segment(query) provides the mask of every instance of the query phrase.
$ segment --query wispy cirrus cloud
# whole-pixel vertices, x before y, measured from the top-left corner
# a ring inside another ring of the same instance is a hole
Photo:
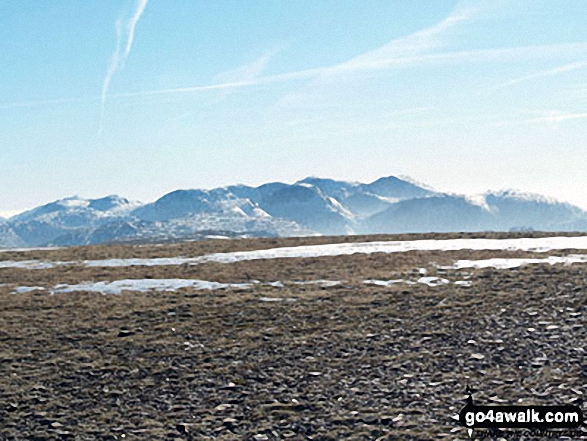
[[[135,7],[131,16],[127,18],[121,16],[116,22],[116,32],[117,40],[116,47],[112,55],[108,69],[102,85],[101,98],[101,116],[99,133],[101,133],[103,128],[103,121],[105,109],[106,96],[108,92],[112,78],[118,70],[123,69],[130,53],[134,39],[136,27],[139,20],[146,7],[148,0],[136,0]]]
[[[270,51],[260,57],[252,62],[231,70],[218,74],[214,79],[218,84],[229,83],[247,82],[254,81],[260,77],[265,71],[269,62],[274,55],[276,51]]]
[[[156,95],[192,93],[247,88],[264,85],[314,79],[324,76],[354,72],[431,65],[440,65],[452,63],[494,63],[535,59],[549,59],[557,57],[571,56],[587,52],[587,43],[571,43],[565,44],[539,45],[490,49],[451,51],[413,56],[373,58],[369,61],[353,62],[343,66],[346,62],[336,65],[296,71],[280,74],[264,76],[254,75],[245,76],[241,80],[221,82],[203,85],[151,90],[125,93],[108,94],[108,97],[117,99]],[[98,99],[97,97],[88,97],[84,98],[69,98],[0,104],[0,109],[23,107],[39,107],[49,105],[90,101]],[[584,66],[580,63],[573,63],[534,75],[541,76],[555,75],[566,71],[587,67],[587,61]],[[99,98],[104,102],[106,94],[103,93]]]
[[[351,71],[381,69],[395,65],[399,62],[413,61],[435,49],[442,47],[445,43],[445,34],[458,26],[470,20],[478,13],[477,9],[457,10],[440,22],[430,27],[406,36],[395,39],[383,46],[359,55],[337,65],[322,69],[321,74],[335,75]]]
[[[541,117],[528,119],[527,122],[540,122],[555,123],[564,122],[570,120],[587,119],[587,112],[569,112],[551,111]]]
[[[327,81],[355,73],[405,69],[414,67],[459,64],[518,62],[522,60],[553,60],[587,55],[587,43],[552,44],[542,45],[462,50],[450,50],[449,47],[455,35],[461,31],[460,27],[472,22],[484,14],[484,9],[478,5],[473,7],[456,9],[449,16],[432,26],[393,40],[382,46],[351,58],[338,64],[271,75],[263,75],[271,58],[275,55],[275,51],[270,52],[251,63],[217,75],[212,83],[207,84],[174,88],[158,89],[126,93],[108,94],[111,81],[116,72],[123,68],[132,48],[137,24],[149,0],[136,0],[134,11],[129,18],[122,17],[116,21],[117,46],[112,55],[103,83],[100,99],[102,107],[101,128],[104,114],[106,97],[120,99],[147,96],[196,93],[214,91],[229,91],[267,85],[300,81],[325,80]],[[550,76],[577,69],[587,67],[587,60],[563,65],[559,67],[511,80],[497,87],[504,87],[535,78]],[[0,109],[5,108],[65,103],[79,101],[64,99],[22,103],[12,103],[0,104]]]
[[[0,109],[30,108],[34,108],[38,107],[55,105],[76,103],[92,101],[97,101],[97,97],[86,97],[84,98],[70,98],[56,99],[46,100],[30,101],[14,102],[10,103],[0,104]]]
[[[273,56],[273,52],[267,54],[252,64],[221,74],[215,78],[222,81],[215,84],[177,88],[164,89],[116,95],[122,97],[142,96],[162,94],[199,92],[214,90],[234,89],[254,86],[303,80],[315,79],[326,76],[339,75],[349,72],[376,70],[411,65],[417,63],[434,61],[443,57],[422,55],[443,45],[440,39],[444,33],[455,27],[460,23],[470,20],[476,13],[475,8],[452,13],[445,19],[431,27],[394,40],[379,48],[367,52],[335,65],[302,70],[267,76],[261,76],[269,59]]]
[[[476,6],[465,8],[459,7],[447,17],[433,26],[393,40],[383,46],[366,52],[334,65],[296,71],[273,75],[262,76],[270,56],[265,56],[251,64],[217,76],[218,82],[212,84],[163,89],[112,95],[118,97],[136,97],[154,95],[192,93],[219,90],[232,90],[273,84],[307,80],[329,79],[354,73],[396,69],[403,69],[417,66],[440,65],[455,63],[485,63],[516,62],[529,59],[555,59],[561,57],[583,55],[587,52],[587,43],[554,44],[453,51],[447,50],[452,37],[459,32],[460,27],[480,17],[489,6],[482,2]],[[559,68],[569,70],[583,67],[573,64]],[[539,75],[559,74],[558,68],[556,72],[543,72]]]
[[[564,73],[571,71],[580,69],[587,68],[587,60],[578,62],[568,63],[563,65],[555,68],[544,70],[539,71],[532,74],[527,75],[519,77],[503,83],[496,86],[495,89],[499,89],[504,88],[523,82],[539,78],[555,76]]]

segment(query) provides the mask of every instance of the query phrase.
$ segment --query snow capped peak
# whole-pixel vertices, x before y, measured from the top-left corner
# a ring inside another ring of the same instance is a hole
[[[488,204],[486,200],[486,195],[484,194],[478,194],[476,195],[466,195],[465,198],[468,202],[474,205],[476,205],[480,207],[489,212],[493,211],[492,210],[492,209]]]
[[[359,184],[363,189],[368,192],[378,196],[405,199],[423,197],[435,194],[434,192],[423,187],[393,176],[389,176],[380,178],[369,184]]]
[[[134,240],[142,241],[205,236],[218,233],[230,237],[247,235],[258,236],[268,235],[289,236],[316,234],[383,233],[462,231],[507,231],[518,228],[551,231],[587,231],[587,213],[577,207],[542,196],[515,190],[505,190],[470,196],[438,193],[410,179],[387,176],[368,184],[340,181],[326,178],[308,177],[293,184],[271,182],[257,186],[237,185],[211,189],[189,189],[175,190],[146,205],[115,195],[92,199],[75,196],[64,198],[16,215],[5,221],[0,220],[0,243],[30,247],[51,244],[73,245]]]
[[[60,200],[56,201],[56,204],[69,208],[76,207],[87,207],[89,204],[89,200],[87,199],[82,198],[76,195],[75,196],[67,197]]]
[[[520,201],[535,202],[549,204],[564,204],[555,198],[542,195],[534,193],[521,191],[516,189],[504,189],[506,190],[493,191],[489,191],[485,193],[485,197],[490,197],[504,199],[511,199]]]
[[[100,211],[114,211],[124,209],[131,209],[141,205],[141,203],[137,201],[129,201],[128,199],[121,197],[117,195],[110,195],[105,197],[97,199],[90,200],[88,206],[93,209]]]
[[[424,182],[407,175],[398,175],[397,178],[403,181],[418,187],[422,188],[431,192],[436,192],[433,187],[429,185]]]

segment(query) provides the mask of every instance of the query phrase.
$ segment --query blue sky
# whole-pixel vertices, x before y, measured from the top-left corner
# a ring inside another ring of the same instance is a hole
[[[6,0],[0,3],[0,160],[0,214],[6,215],[65,196],[98,197],[113,193],[148,202],[176,188],[207,188],[236,183],[257,184],[274,180],[291,182],[310,175],[368,182],[384,175],[408,175],[443,191],[474,194],[491,189],[515,188],[559,198],[587,208],[587,26],[587,3],[583,0],[385,0],[246,0],[85,0],[34,1]]]

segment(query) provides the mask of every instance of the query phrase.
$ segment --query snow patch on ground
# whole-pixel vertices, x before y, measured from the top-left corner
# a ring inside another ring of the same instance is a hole
[[[34,286],[29,287],[25,286],[21,287],[17,287],[13,292],[15,294],[19,294],[31,292],[36,291],[44,291],[45,289],[44,287]]]
[[[388,287],[402,282],[411,285],[418,283],[425,284],[432,287],[452,283],[448,280],[443,278],[435,277],[421,277],[415,282],[402,279],[382,280],[369,279],[363,281],[364,284]],[[456,282],[454,283],[459,285],[462,283]]]
[[[284,302],[284,301],[288,302],[292,302],[298,300],[294,298],[284,298],[266,297],[262,297],[258,299],[260,300],[258,301],[265,302]]]
[[[441,285],[450,284],[449,280],[443,278],[435,277],[420,277],[417,282],[420,283],[433,287]]]
[[[260,250],[224,253],[217,253],[196,257],[171,257],[167,258],[86,260],[79,262],[54,262],[33,260],[27,261],[0,261],[0,268],[14,268],[43,269],[66,265],[84,265],[90,267],[160,266],[167,266],[187,264],[199,264],[212,262],[223,263],[231,263],[243,261],[284,258],[311,258],[358,254],[387,253],[398,253],[410,251],[447,251],[470,250],[507,250],[530,251],[544,253],[552,250],[573,249],[587,250],[587,236],[571,237],[520,238],[514,239],[459,239],[371,242],[330,244],[292,247],[284,247]]]
[[[335,281],[319,279],[320,280],[304,281],[296,281],[292,282],[293,284],[298,285],[315,285],[322,288],[328,288],[338,286],[342,284],[342,282],[340,281]]]
[[[110,282],[89,282],[72,285],[63,284],[55,286],[51,291],[52,294],[80,291],[95,292],[105,294],[120,294],[124,291],[136,291],[140,292],[155,291],[175,291],[182,288],[192,288],[198,290],[214,290],[232,288],[245,289],[251,287],[251,284],[231,284],[205,281],[193,279],[127,279]]]
[[[403,279],[385,280],[368,279],[368,280],[363,281],[364,284],[380,286],[385,286],[385,287],[400,283],[404,281]]]
[[[555,256],[540,259],[538,258],[495,258],[480,260],[458,260],[453,266],[443,267],[445,269],[452,269],[475,268],[480,269],[484,268],[507,269],[517,268],[529,264],[551,264],[549,265],[561,264],[568,265],[576,263],[583,263],[587,262],[587,255],[570,255],[561,257]]]
[[[73,262],[49,261],[31,260],[25,261],[0,261],[0,269],[5,268],[14,268],[34,270],[44,269],[48,269],[60,266],[73,265],[77,263]]]
[[[232,263],[242,261],[284,258],[309,258],[359,254],[386,253],[397,253],[411,251],[447,251],[470,250],[512,250],[542,252],[564,249],[587,249],[587,236],[571,237],[522,238],[512,239],[461,239],[367,242],[331,244],[290,247],[284,247],[260,250],[224,253],[217,253],[191,258],[180,257],[174,258],[140,259],[113,259],[89,261],[84,261],[84,265],[106,267],[139,265],[143,266],[197,264],[212,262],[221,263]]]
[[[148,258],[144,259],[140,258],[122,259],[89,260],[82,261],[82,264],[89,267],[117,267],[140,266],[175,266],[185,264],[198,263],[198,258],[172,257],[170,258]]]
[[[468,287],[472,286],[472,281],[455,281],[454,284],[457,285],[461,286]]]
[[[457,239],[435,240],[397,241],[357,243],[346,243],[277,248],[262,250],[211,254],[197,258],[194,263],[216,262],[221,263],[230,263],[251,260],[285,258],[303,258],[348,255],[359,253],[363,254],[382,253],[395,253],[411,251],[444,251],[473,250],[513,250],[543,252],[564,249],[587,249],[587,236],[574,237],[519,238],[515,239]]]
[[[0,249],[0,253],[13,252],[18,252],[39,251],[46,251],[62,249],[62,247],[33,247],[29,248],[4,248]]]

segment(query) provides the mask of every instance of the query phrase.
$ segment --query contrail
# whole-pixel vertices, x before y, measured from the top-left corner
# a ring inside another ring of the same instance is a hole
[[[552,76],[574,70],[586,68],[587,66],[587,61],[580,61],[578,62],[571,63],[551,69],[540,71],[532,74],[516,78],[507,82],[498,85],[493,88],[498,89],[507,87],[522,82],[538,78]]]
[[[99,134],[101,134],[103,129],[103,123],[105,108],[106,97],[112,78],[117,71],[123,68],[130,53],[134,37],[136,26],[147,4],[148,0],[137,0],[136,7],[132,16],[128,20],[124,21],[122,17],[116,21],[116,28],[117,42],[115,50],[112,55],[108,69],[105,77],[103,83],[101,95],[101,112]],[[124,49],[124,53],[121,53],[123,42],[125,39]]]
[[[134,38],[135,29],[138,22],[147,4],[147,0],[138,0],[136,9],[133,15],[127,25],[128,35],[127,43],[125,49],[124,55],[122,59],[122,64],[123,66],[130,52]]]

